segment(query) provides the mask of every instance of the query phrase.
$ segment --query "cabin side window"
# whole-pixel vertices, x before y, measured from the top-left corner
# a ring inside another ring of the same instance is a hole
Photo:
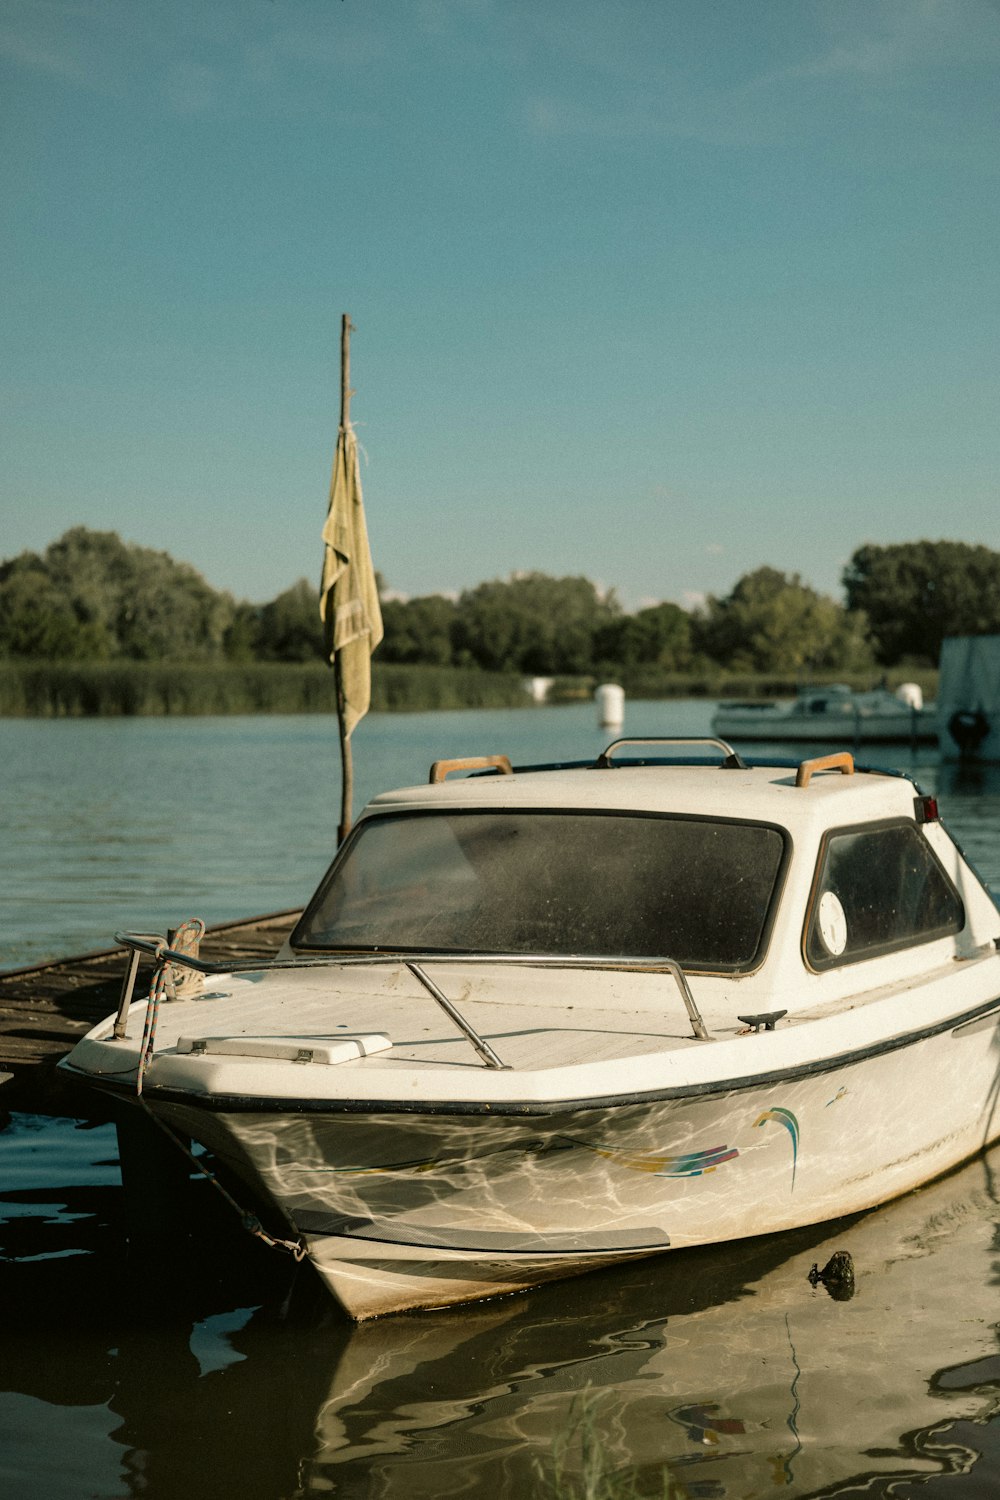
[[[826,835],[821,851],[806,926],[805,955],[810,968],[821,970],[909,947],[960,931],[966,918],[961,898],[915,823],[901,821],[835,831]]]

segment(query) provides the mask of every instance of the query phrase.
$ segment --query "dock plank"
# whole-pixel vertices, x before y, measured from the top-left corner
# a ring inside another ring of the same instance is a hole
[[[42,1113],[80,1113],[80,1097],[56,1070],[56,1063],[72,1049],[79,1037],[117,1007],[126,960],[125,949],[113,948],[0,973],[0,1111],[17,1110]],[[217,963],[267,961],[278,951],[301,912],[295,910],[244,919],[208,927],[201,946],[202,957]]]

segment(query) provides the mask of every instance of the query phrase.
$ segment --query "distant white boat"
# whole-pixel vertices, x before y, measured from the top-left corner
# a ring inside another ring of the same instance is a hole
[[[906,682],[893,693],[884,687],[857,693],[841,683],[801,690],[793,702],[737,702],[720,704],[712,720],[712,732],[724,739],[762,741],[802,741],[853,744],[857,743],[932,742],[937,738],[937,705],[924,703],[918,685]]]

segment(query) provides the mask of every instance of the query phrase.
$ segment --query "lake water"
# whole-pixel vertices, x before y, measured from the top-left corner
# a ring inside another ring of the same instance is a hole
[[[675,1254],[474,1307],[349,1327],[316,1290],[309,1273],[247,1239],[206,1185],[196,1184],[195,1240],[167,1269],[128,1262],[124,1250],[116,1141],[111,1127],[0,1114],[0,1496],[24,1500],[346,1497],[546,1497],[563,1449],[564,1494],[587,1495],[587,1454],[597,1454],[619,1493],[662,1495],[665,1467],[683,1496],[741,1500],[772,1495],[981,1497],[1000,1495],[1000,1192],[1000,1148],[901,1202],[847,1222],[731,1246]],[[318,717],[192,720],[0,721],[2,866],[0,968],[108,944],[115,927],[163,928],[193,914],[214,921],[300,905],[331,858],[339,814],[339,766],[334,722]],[[561,709],[368,717],[355,734],[357,808],[378,787],[423,781],[434,758],[501,752],[522,763],[590,757],[610,739],[587,704]],[[934,749],[866,751],[864,760],[907,769],[940,798],[945,819],[988,882],[1000,890],[1000,786],[994,774],[939,767]],[[625,734],[707,734],[711,703],[630,703]],[[858,1272],[855,1297],[839,1302],[807,1278],[836,1249],[850,1249]]]

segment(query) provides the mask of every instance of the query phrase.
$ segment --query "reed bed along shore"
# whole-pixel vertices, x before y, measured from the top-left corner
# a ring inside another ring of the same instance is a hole
[[[309,663],[35,662],[0,661],[0,717],[60,717],[335,713],[334,674],[324,662]],[[478,669],[380,663],[375,659],[372,674],[372,711],[412,712],[478,708],[491,709],[529,706],[533,701],[525,678],[515,673],[489,673]],[[554,679],[547,695],[550,703],[589,700],[600,680],[618,681],[631,699],[792,697],[807,680],[719,671],[684,673],[643,672]],[[905,680],[917,681],[929,700],[936,690],[937,672],[900,669],[889,676],[890,688]],[[871,688],[876,677],[870,673],[842,678],[851,688]]]
[[[323,663],[151,663],[127,661],[102,663],[0,663],[0,715],[8,717],[52,717],[336,713],[334,673]],[[411,711],[522,706],[530,701],[522,677],[512,674],[491,674],[472,669],[385,665],[372,670],[372,710],[377,711]]]

